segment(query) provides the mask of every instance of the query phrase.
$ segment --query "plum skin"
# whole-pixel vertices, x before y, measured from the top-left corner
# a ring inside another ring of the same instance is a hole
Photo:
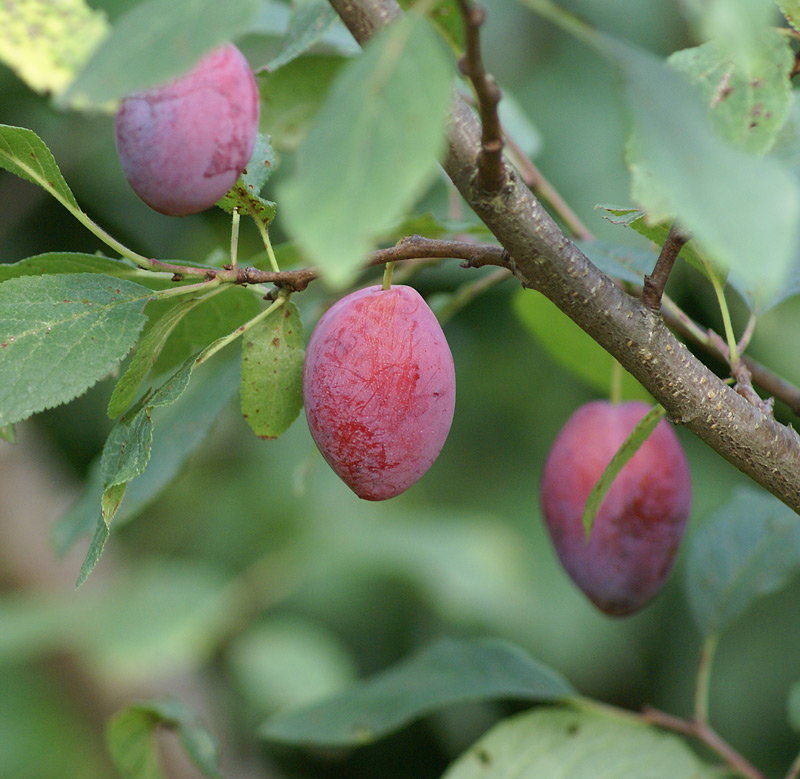
[[[126,178],[137,195],[154,210],[167,215],[181,216],[200,212],[214,205],[233,185],[249,161],[253,151],[259,122],[260,102],[255,77],[245,57],[233,44],[227,43],[209,52],[186,74],[165,84],[134,93],[122,102],[115,119],[115,133],[118,156]]]
[[[588,542],[582,524],[582,513],[590,491],[618,448],[650,408],[646,403],[635,401],[614,405],[606,401],[594,401],[579,408],[566,423],[553,444],[542,472],[540,497],[543,514],[560,562],[573,580],[595,605],[607,614],[621,617],[639,610],[659,592],[670,572],[688,519],[691,503],[691,478],[687,460],[675,432],[664,418],[614,480],[596,516]]]
[[[303,391],[305,411],[312,438],[331,468],[360,498],[380,501],[397,495],[419,480],[437,458],[449,433],[455,407],[455,376],[453,359],[441,327],[423,298],[411,286],[395,285],[385,291],[379,285],[361,289],[340,299],[321,317],[309,340],[303,368]]]

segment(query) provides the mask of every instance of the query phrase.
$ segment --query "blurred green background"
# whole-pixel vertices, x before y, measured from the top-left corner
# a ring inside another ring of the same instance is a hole
[[[457,372],[457,410],[450,437],[434,467],[412,490],[385,504],[361,502],[332,474],[314,449],[303,416],[277,441],[256,440],[231,402],[176,481],[137,518],[114,533],[97,570],[81,590],[72,589],[85,545],[61,561],[49,549],[49,529],[76,497],[111,425],[104,412],[114,381],[104,381],[79,400],[21,424],[17,446],[0,443],[0,778],[113,777],[101,736],[105,719],[132,699],[175,694],[198,710],[222,744],[225,777],[433,777],[514,704],[469,706],[430,718],[389,739],[354,753],[312,753],[267,747],[254,736],[259,723],[271,712],[317,698],[385,667],[439,636],[500,636],[510,638],[565,675],[585,694],[635,709],[647,704],[689,716],[699,643],[683,594],[681,558],[662,596],[637,616],[615,621],[596,612],[560,569],[543,528],[538,503],[538,476],[551,441],[574,409],[595,395],[552,362],[524,330],[511,309],[518,285],[506,280],[462,310],[445,325]],[[535,161],[595,234],[616,243],[637,242],[637,237],[602,220],[596,203],[630,203],[622,151],[625,135],[610,70],[591,52],[508,0],[490,0],[484,38],[487,65],[540,131],[543,143]],[[144,255],[200,261],[228,244],[228,218],[220,212],[173,220],[150,211],[132,194],[115,160],[112,119],[57,112],[0,65],[0,122],[31,128],[48,144],[83,209],[113,234]],[[798,748],[785,717],[787,689],[800,675],[799,585],[795,584],[752,609],[722,640],[712,681],[711,717],[720,732],[772,776],[782,775]],[[0,262],[13,262],[48,250],[96,251],[99,243],[39,188],[0,170]],[[664,55],[693,42],[675,1],[575,0],[567,4],[604,29]],[[683,430],[678,431],[693,469],[695,496],[689,532],[745,478]],[[752,354],[797,383],[800,379],[795,339],[800,311],[790,300],[763,318]],[[297,122],[273,128],[269,106],[281,107],[281,84],[265,85],[262,132],[274,134],[280,163],[288,168],[313,92],[297,96]],[[695,272],[681,268],[669,291],[702,324],[717,327],[710,291]],[[453,262],[419,271],[411,281],[424,295],[454,289],[473,275]],[[239,43],[257,67],[280,41],[253,35]],[[195,776],[172,741],[164,740],[171,776]],[[298,299],[309,329],[325,295],[314,287]],[[446,215],[450,192],[442,181],[425,198],[424,208]],[[240,257],[259,251],[258,234],[246,227]],[[116,1],[91,3],[115,18],[127,4]],[[272,240],[280,241],[280,209]],[[319,83],[322,71],[312,70],[309,83]],[[225,356],[203,370],[219,370]]]

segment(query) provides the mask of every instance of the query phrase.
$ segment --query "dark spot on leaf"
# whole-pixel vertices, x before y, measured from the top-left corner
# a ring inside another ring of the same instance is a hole
[[[8,345],[7,342],[2,342],[4,343],[0,344],[0,348],[3,348],[7,346]]]
[[[276,348],[279,347],[280,343],[280,339],[276,337],[272,341],[272,346]]]
[[[576,723],[571,723],[567,728],[567,735],[573,736],[577,734],[580,730],[580,726]]]
[[[487,765],[491,763],[491,757],[489,753],[483,748],[476,749],[476,757],[482,764]]]

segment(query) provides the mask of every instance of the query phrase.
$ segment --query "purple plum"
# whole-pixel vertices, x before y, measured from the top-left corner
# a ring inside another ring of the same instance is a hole
[[[244,55],[233,44],[227,43],[209,52],[186,74],[165,84],[137,92],[125,99],[118,110],[115,123],[117,151],[123,171],[132,188],[143,201],[160,213],[177,216],[199,213],[215,204],[233,185],[249,161],[253,151],[259,122],[259,95],[254,75]]]
[[[303,395],[309,428],[316,445],[333,470],[359,497],[369,500],[384,500],[403,492],[423,476],[440,453],[451,426],[455,402],[455,376],[452,356],[440,325],[425,301],[413,288],[397,284],[386,290],[377,285],[351,293],[336,302],[320,319],[308,342],[303,373]]]
[[[663,418],[641,447],[616,477],[597,512],[588,542],[582,525],[582,514],[589,493],[617,450],[649,409],[646,403],[635,401],[614,405],[606,401],[594,401],[579,408],[568,421],[557,437],[546,460],[541,479],[541,504],[546,523],[562,566],[578,586],[598,608],[610,615],[627,615],[640,609],[658,593],[672,568],[690,511],[691,483],[688,464],[675,432]]]

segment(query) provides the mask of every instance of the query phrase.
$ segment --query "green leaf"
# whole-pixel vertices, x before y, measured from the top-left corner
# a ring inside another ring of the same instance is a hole
[[[289,151],[296,151],[318,109],[327,96],[332,82],[349,59],[341,57],[323,56],[298,58],[274,72],[263,72],[259,74],[259,85],[265,114],[270,115],[269,127],[274,148]]]
[[[275,438],[288,429],[302,408],[302,373],[304,354],[303,330],[299,312],[294,304],[289,302],[277,309],[248,332],[242,345],[242,365],[241,408],[244,417],[257,436],[264,438]]]
[[[718,634],[761,597],[779,590],[800,571],[800,523],[796,514],[772,496],[747,486],[734,491],[730,501],[711,514],[689,540],[685,582],[692,613],[701,632],[705,635]]]
[[[568,777],[572,779],[643,779],[719,779],[718,768],[703,764],[681,738],[636,721],[631,716],[606,714],[556,707],[537,709],[507,718],[494,727],[455,762],[441,779],[510,779],[556,777]]]
[[[748,151],[758,154],[768,151],[774,144],[782,127],[789,115],[793,98],[789,75],[794,61],[793,55],[788,39],[776,30],[771,30],[761,57],[749,67],[731,60],[725,48],[716,40],[696,47],[676,52],[668,59],[669,65],[687,77],[698,90],[721,137]]]
[[[288,28],[282,50],[264,67],[268,71],[274,71],[295,59],[307,51],[321,40],[338,19],[337,14],[326,0],[296,0],[292,5],[289,19]]]
[[[597,268],[610,277],[625,282],[641,285],[645,274],[652,273],[656,263],[658,255],[649,249],[639,249],[604,241],[576,241],[575,243],[587,257]]]
[[[181,319],[198,304],[200,300],[185,300],[176,304],[149,329],[141,340],[127,369],[115,386],[108,404],[108,416],[113,419],[123,413],[133,401],[142,382],[155,363],[168,338]]]
[[[606,395],[611,393],[613,358],[543,295],[529,290],[520,290],[514,297],[514,311],[528,331],[555,362],[592,388]],[[628,372],[624,370],[622,382],[622,397],[626,399],[643,399],[650,400],[650,396]]]
[[[391,227],[422,192],[436,172],[436,157],[443,149],[443,132],[451,97],[451,63],[426,21],[410,14],[370,41],[362,55],[356,58],[340,73],[310,132],[299,149],[297,173],[279,189],[283,220],[287,229],[332,285],[343,286],[352,279],[364,257],[374,246],[375,237]]]
[[[465,50],[465,27],[461,13],[458,6],[457,0],[439,0],[431,9],[426,12],[428,18],[453,51],[460,54]],[[412,0],[400,0],[399,4],[405,10],[409,10],[415,6]]]
[[[179,321],[158,357],[153,369],[155,374],[165,374],[173,371],[187,359],[217,339],[230,333],[257,314],[262,309],[259,299],[251,290],[238,286],[233,286],[210,297],[206,297]],[[150,302],[146,309],[151,318],[145,328],[145,334],[175,306],[174,300],[168,300]]]
[[[787,704],[789,722],[793,730],[800,732],[800,682],[795,682],[790,689]]]
[[[209,50],[235,38],[247,30],[260,5],[259,0],[228,0],[224,4],[213,0],[145,0],[132,8],[116,22],[111,33],[104,41],[81,74],[57,100],[58,106],[77,108],[101,108],[138,90],[168,81],[185,73]]]
[[[15,278],[0,284],[0,376],[0,426],[16,422],[42,410],[71,400],[105,376],[129,352],[145,322],[144,305],[153,294],[151,290],[135,283],[98,274],[67,274]]]
[[[276,212],[276,204],[260,197],[261,190],[271,174],[275,163],[274,151],[268,137],[258,134],[253,154],[246,168],[232,188],[216,205],[230,214],[237,208],[243,213],[248,214],[266,225],[274,219]]]
[[[603,217],[614,224],[629,227],[645,237],[660,247],[665,243],[672,223],[667,224],[655,223],[648,221],[647,214],[639,209],[604,206],[599,207],[613,216]],[[681,249],[678,256],[682,258],[703,275],[708,277],[708,270],[710,262],[697,248],[690,240]],[[644,269],[646,273],[652,273],[658,255],[653,255],[653,264],[648,268]]]
[[[25,276],[36,276],[54,274],[98,273],[119,278],[125,278],[150,287],[158,289],[174,286],[173,282],[160,277],[155,274],[147,274],[125,261],[117,260],[97,255],[68,252],[52,252],[30,257],[15,263],[0,264],[0,283],[10,279]]]
[[[4,426],[0,426],[0,438],[12,444],[16,444],[16,430],[14,425],[6,425]]]
[[[92,10],[83,0],[62,0],[57,4],[49,0],[25,0],[25,2],[3,3],[0,7],[0,61],[11,67],[26,84],[37,92],[59,94],[73,79],[109,31],[105,12]]]
[[[150,701],[134,704],[119,712],[110,719],[106,727],[106,742],[115,767],[124,779],[161,779],[164,775],[161,771],[157,745],[154,737],[157,729],[162,726],[176,731],[189,758],[205,777],[220,779],[218,748],[214,738],[196,714],[180,701],[176,699]]]
[[[626,464],[635,454],[653,431],[665,413],[665,409],[657,404],[640,420],[614,455],[588,495],[582,516],[582,520],[588,541],[595,517],[604,499],[614,480]]]
[[[573,687],[555,672],[540,664],[514,645],[500,640],[480,639],[471,641],[441,641],[394,667],[327,701],[297,711],[275,715],[262,726],[261,733],[267,739],[281,742],[335,746],[350,746],[370,743],[420,717],[459,703],[509,698],[553,702],[578,695]]]
[[[778,0],[778,5],[781,11],[795,30],[800,30],[800,0]]]
[[[96,566],[109,535],[110,525],[123,500],[129,482],[144,473],[150,460],[153,431],[151,412],[153,408],[171,404],[182,395],[188,384],[195,365],[195,358],[188,359],[180,369],[150,396],[145,398],[125,417],[121,418],[111,431],[103,449],[100,465],[100,477],[102,481],[101,511],[96,530],[80,572],[76,586],[80,586]]]
[[[221,411],[239,387],[239,359],[230,359],[221,365],[217,363],[213,369],[200,370],[193,379],[183,396],[173,405],[153,409],[151,417],[158,431],[153,440],[148,469],[128,485],[124,500],[115,517],[117,527],[130,520],[153,501],[178,474],[189,455],[206,439],[208,432]],[[91,468],[88,482],[82,497],[55,525],[52,532],[52,541],[57,553],[63,556],[80,537],[91,534],[102,526],[107,531],[103,522],[98,523],[99,507],[104,490],[99,457]]]
[[[32,130],[0,124],[0,166],[18,176],[39,185],[49,192],[64,205],[80,210],[77,202],[63,177],[51,152],[38,136]]]
[[[640,49],[595,33],[591,39],[617,66],[635,130],[627,154],[632,169],[634,198],[648,213],[651,221],[659,222],[676,217],[715,265],[734,272],[755,294],[758,301],[768,299],[784,282],[796,251],[800,224],[800,185],[797,179],[779,163],[768,157],[754,157],[725,143],[717,135],[706,112],[684,80],[662,62]]]

